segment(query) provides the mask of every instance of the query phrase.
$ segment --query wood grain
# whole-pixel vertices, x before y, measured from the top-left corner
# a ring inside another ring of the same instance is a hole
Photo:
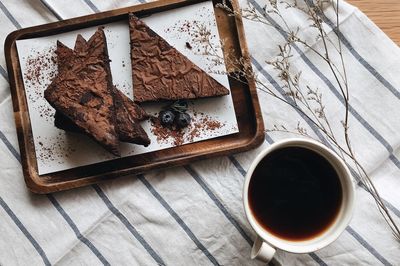
[[[347,2],[357,7],[362,11],[379,27],[396,43],[400,46],[400,0],[347,0]]]

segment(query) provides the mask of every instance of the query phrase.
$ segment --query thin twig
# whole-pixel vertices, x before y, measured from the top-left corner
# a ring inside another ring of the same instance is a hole
[[[259,91],[273,97],[295,109],[323,134],[336,153],[349,165],[353,164],[357,173],[355,177],[359,182],[373,198],[382,216],[390,228],[395,237],[400,241],[400,230],[383,201],[379,193],[365,169],[358,159],[352,147],[349,132],[350,128],[349,121],[350,96],[348,79],[340,36],[339,0],[296,0],[292,1],[282,0],[279,3],[275,0],[268,0],[264,9],[266,13],[277,16],[282,25],[280,29],[286,34],[286,42],[278,46],[279,52],[275,58],[266,61],[275,70],[285,92],[283,96],[278,95],[275,91],[258,80],[247,59],[237,59],[233,56],[225,56],[225,62],[233,66],[236,70],[227,74],[241,82],[245,82],[242,77],[255,80]],[[313,88],[309,85],[303,85],[307,81],[301,80],[300,73],[295,72],[291,64],[293,53],[291,47],[295,44],[300,44],[326,63],[340,93],[344,100],[343,120],[335,122],[343,127],[342,134],[335,134],[332,128],[332,122],[327,117],[322,95],[317,88]],[[302,12],[307,15],[312,27],[316,29],[315,33],[318,40],[322,41],[322,50],[317,49],[299,36],[299,28],[292,29],[280,9],[279,4],[283,5],[287,9]],[[265,17],[251,7],[245,8],[240,11],[234,10],[225,1],[217,6],[222,8],[231,16],[235,16],[256,22],[268,27],[272,26]],[[337,36],[337,47],[324,28],[324,8],[328,8],[328,4],[333,8],[336,18],[336,24],[334,30]],[[294,131],[283,125],[279,126],[276,125],[267,132],[282,132],[296,134],[306,137],[311,137],[298,121]],[[340,60],[340,66],[334,63],[333,58]],[[209,53],[210,57],[221,57],[215,53]]]

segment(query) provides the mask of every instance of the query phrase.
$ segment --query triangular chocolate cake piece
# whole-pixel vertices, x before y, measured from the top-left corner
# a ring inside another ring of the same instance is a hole
[[[55,53],[57,57],[57,67],[59,75],[63,75],[64,72],[72,68],[73,64],[78,64],[85,59],[86,54],[82,54],[83,50],[87,52],[87,43],[85,39],[79,34],[77,37],[75,44],[75,51],[66,46],[58,40],[57,45]],[[61,113],[61,112],[56,110],[54,117],[54,123],[57,128],[67,131],[79,133],[83,133],[83,131],[73,122],[66,116]],[[76,51],[80,51],[81,56],[77,55]]]
[[[147,146],[150,144],[150,140],[145,132],[138,122],[146,120],[149,116],[141,107],[136,104],[123,93],[121,91],[114,87],[114,101],[116,117],[116,130],[120,141],[133,143]],[[74,51],[67,47],[60,42],[57,42],[57,49],[56,49],[58,68],[60,72],[64,71],[80,61],[84,60],[85,52],[88,49],[86,40],[79,34],[76,40]],[[54,117],[55,118],[54,123],[56,127],[64,130],[78,133],[82,133],[79,127],[74,124],[70,119],[57,111]]]
[[[129,112],[129,107],[133,106],[125,101],[124,102],[124,97],[131,102],[133,102],[122,93],[118,93],[118,89],[114,87],[114,99],[116,119],[116,124],[118,136],[120,141],[133,143],[142,145],[147,146],[150,144],[150,140],[144,130],[138,122],[136,118],[140,115],[135,108],[134,112]],[[134,115],[136,111],[136,117]]]
[[[85,59],[87,47],[87,43],[85,39],[79,34],[77,37],[74,50],[69,48],[57,40],[56,56],[57,54],[57,67],[59,72],[65,71],[65,69],[71,68],[73,64],[76,64]],[[115,93],[119,94],[123,102],[125,107],[134,120],[135,121],[143,121],[148,119],[149,115],[145,112],[143,108],[136,104],[123,93],[119,89],[115,88]]]
[[[150,140],[147,134],[139,123],[141,121],[148,119],[148,115],[142,108],[137,105],[118,89],[114,87],[114,100],[116,119],[116,129],[118,136],[119,141],[133,143],[146,146],[150,145]],[[82,130],[67,117],[57,110],[54,117],[54,123],[57,128],[67,131],[78,133],[82,133]]]
[[[118,146],[118,138],[115,126],[115,116],[112,77],[109,66],[109,61],[105,35],[100,27],[87,43],[87,49],[81,53],[84,59],[76,63],[69,65],[59,73],[45,91],[44,95],[47,100],[56,110],[60,112],[85,133],[91,137],[109,151],[115,155],[119,155]]]
[[[148,119],[148,114],[140,107],[119,90],[113,86],[114,100],[114,107],[116,115],[116,131],[120,141],[133,143],[147,146],[151,143],[146,133],[138,122]],[[56,51],[57,57],[57,64],[59,72],[65,71],[67,69],[71,68],[73,64],[78,64],[85,59],[88,47],[86,40],[80,35],[78,35],[76,41],[74,50],[70,49],[60,42],[57,42],[57,47]],[[54,118],[55,118],[54,123],[56,127],[64,130],[78,133],[82,133],[82,130],[67,117],[58,111],[56,111]]]
[[[88,44],[87,42],[81,34],[78,34],[76,40],[74,50],[77,56],[78,55],[85,55],[88,49]]]
[[[221,96],[229,94],[229,90],[215,80],[172,46],[164,39],[153,31],[142,21],[131,13],[129,18],[131,47],[132,69],[134,101],[141,102],[165,100],[192,99],[207,97]]]

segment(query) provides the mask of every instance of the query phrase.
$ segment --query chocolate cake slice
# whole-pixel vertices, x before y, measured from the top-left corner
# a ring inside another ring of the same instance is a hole
[[[73,64],[76,64],[83,60],[85,56],[85,48],[87,51],[87,43],[85,39],[79,34],[77,37],[74,50],[69,48],[57,40],[57,47],[56,51],[57,57],[57,63],[58,71],[61,72],[66,69],[71,68]],[[143,121],[149,118],[148,114],[140,106],[136,104],[130,99],[122,92],[116,88],[115,92],[119,94],[123,102],[125,107],[128,111],[134,120],[135,121]],[[56,116],[61,117],[62,115]]]
[[[66,116],[61,113],[62,112],[56,111],[54,117],[54,125],[58,128],[63,130],[66,131],[77,133],[85,133],[79,127]]]
[[[132,14],[130,14],[129,19],[131,47],[132,70],[134,101],[141,102],[165,100],[192,99],[198,98],[220,96],[229,94],[229,90],[219,83],[173,47],[164,39],[153,31],[142,21]]]
[[[116,122],[116,131],[120,141],[128,142],[147,146],[150,144],[150,140],[145,132],[138,122],[148,119],[147,113],[124,94],[114,86],[113,87],[115,112],[117,117]],[[86,40],[80,35],[78,35],[76,41],[74,50],[67,47],[60,42],[57,43],[57,49],[56,49],[58,69],[61,72],[75,64],[76,64],[85,59],[85,53],[88,48]],[[67,117],[57,111],[56,111],[54,123],[56,127],[64,130],[78,133],[82,133],[82,130]]]
[[[150,145],[150,140],[147,134],[138,122],[148,119],[148,115],[142,108],[137,105],[118,89],[114,87],[114,100],[116,120],[116,130],[118,137],[119,141],[133,143],[146,146]],[[78,133],[82,133],[82,130],[67,117],[58,111],[56,111],[54,118],[55,118],[54,123],[57,128],[67,131]]]
[[[86,54],[88,48],[88,44],[87,42],[81,34],[78,34],[76,40],[74,50],[77,56],[78,55],[85,55],[85,52]]]
[[[118,136],[119,141],[132,143],[140,145],[148,146],[150,144],[150,140],[147,134],[139,123],[141,121],[148,119],[148,115],[142,108],[137,105],[124,94],[114,86],[114,100],[116,120],[116,129]],[[59,128],[64,130],[79,133],[83,132],[70,120],[59,112],[56,112],[55,117],[55,126]]]
[[[113,89],[111,72],[110,71],[108,54],[105,35],[100,27],[87,43],[87,50],[79,53],[83,59],[67,65],[60,71],[56,77],[44,92],[45,98],[57,111],[61,113],[85,133],[91,137],[109,151],[115,155],[119,156],[118,144],[118,138],[115,126],[115,117]]]
[[[147,146],[150,144],[150,140],[144,130],[138,122],[136,117],[144,117],[141,111],[140,112],[141,108],[136,110],[130,103],[125,100],[127,99],[133,103],[132,101],[116,88],[114,86],[114,100],[116,119],[116,124],[118,136],[120,141],[133,143],[142,145]],[[130,112],[129,109],[133,107],[134,112]]]
[[[75,43],[75,51],[68,47],[59,41],[57,41],[57,46],[55,52],[57,56],[57,64],[58,72],[60,75],[69,69],[75,64],[79,64],[81,62],[85,59],[86,54],[82,54],[82,52],[87,50],[87,43],[85,39],[79,34],[77,38]],[[61,113],[61,112],[56,110],[54,117],[54,123],[57,128],[67,131],[78,133],[83,133],[83,131],[73,122],[66,116]],[[79,56],[74,52],[79,51],[81,52],[81,56]],[[81,45],[85,45],[85,48]]]

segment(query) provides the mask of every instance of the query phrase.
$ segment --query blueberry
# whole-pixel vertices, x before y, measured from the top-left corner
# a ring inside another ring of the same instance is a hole
[[[191,118],[189,114],[185,113],[180,113],[176,116],[175,121],[176,125],[178,128],[182,128],[186,127],[190,124],[191,120]]]
[[[161,111],[159,115],[159,117],[160,121],[163,126],[170,126],[174,123],[175,115],[172,111],[167,110],[165,111]]]

